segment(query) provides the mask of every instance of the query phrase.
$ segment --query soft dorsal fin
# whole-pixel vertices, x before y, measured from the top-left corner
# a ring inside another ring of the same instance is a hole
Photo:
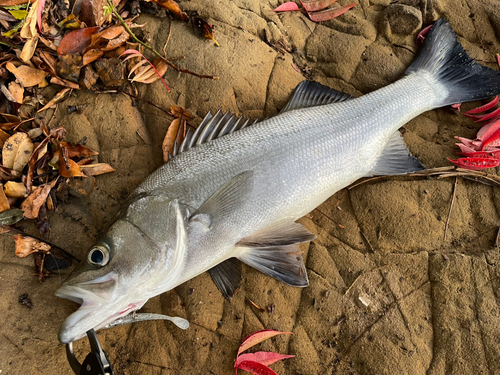
[[[238,257],[241,261],[265,274],[292,286],[304,287],[309,284],[306,269],[298,247],[299,243],[313,240],[317,237],[302,226],[303,225],[290,221],[280,221],[239,241],[236,246],[239,250]]]
[[[287,104],[281,111],[281,113],[292,110],[334,103],[354,99],[351,95],[335,90],[316,82],[307,80],[302,82],[296,87],[290,100]]]
[[[217,218],[225,216],[245,202],[246,199],[253,188],[253,171],[245,171],[232,178],[227,182],[205,201],[192,216],[193,219],[198,215],[208,215],[210,222]]]
[[[386,147],[378,158],[375,164],[367,176],[380,175],[394,175],[405,174],[425,169],[425,167],[417,158],[412,155],[405,144],[403,139],[399,131],[396,131],[389,141]]]
[[[208,271],[219,291],[228,299],[232,297],[237,289],[241,280],[241,262],[235,258],[231,258],[227,260],[208,270]]]

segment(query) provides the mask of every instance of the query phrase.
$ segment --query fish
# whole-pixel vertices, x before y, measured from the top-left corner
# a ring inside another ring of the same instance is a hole
[[[291,286],[306,287],[309,283],[306,268],[299,250],[299,244],[314,240],[316,236],[296,221],[340,190],[359,178],[376,175],[400,175],[426,168],[408,150],[398,129],[413,118],[426,111],[452,104],[489,98],[500,93],[500,73],[477,63],[467,55],[447,20],[439,19],[434,24],[414,60],[400,79],[389,85],[357,98],[311,81],[304,81],[297,86],[289,102],[277,115],[255,123],[227,112],[208,113],[195,132],[188,133],[183,143],[175,147],[173,158],[155,171],[132,192],[106,233],[89,251],[85,259],[59,288],[56,295],[82,304],[61,325],[58,336],[60,343],[69,343],[82,337],[91,329],[100,329],[142,307],[148,299],[170,290],[207,270],[218,288],[228,298],[233,295],[241,279],[241,262]]]

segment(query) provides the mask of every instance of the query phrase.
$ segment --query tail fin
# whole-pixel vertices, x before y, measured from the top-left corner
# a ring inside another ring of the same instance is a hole
[[[448,90],[448,96],[441,102],[442,106],[464,102],[485,99],[500,94],[500,72],[490,69],[479,64],[469,57],[457,40],[456,35],[447,21],[439,19],[434,24],[427,35],[423,46],[411,66],[407,69],[405,74],[409,75],[423,70],[432,74]]]

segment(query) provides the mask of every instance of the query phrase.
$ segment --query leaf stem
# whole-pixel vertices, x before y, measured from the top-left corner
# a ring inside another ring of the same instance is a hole
[[[110,0],[107,0],[107,2],[114,15],[116,16],[122,25],[132,38],[135,41],[144,47],[148,49],[154,53],[157,57],[161,58],[164,62],[177,71],[184,73],[190,74],[200,78],[205,78],[217,80],[220,78],[218,76],[206,75],[201,75],[191,71],[177,67],[153,48],[136,37],[134,33],[131,30],[113,5]]]

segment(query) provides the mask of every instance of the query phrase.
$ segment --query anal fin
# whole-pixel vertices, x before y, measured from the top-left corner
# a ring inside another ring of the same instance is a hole
[[[278,222],[248,237],[244,238],[236,245],[240,251],[238,257],[241,261],[265,274],[285,283],[291,286],[304,287],[309,284],[307,273],[302,257],[299,251],[299,243],[310,241],[317,237],[299,224],[294,222],[286,221],[288,222]]]
[[[239,286],[241,279],[241,262],[235,258],[231,258],[208,270],[209,273],[220,292],[228,299],[232,297]]]
[[[425,166],[415,157],[410,152],[405,144],[403,139],[399,131],[396,131],[391,138],[367,176],[380,175],[396,175],[405,174],[417,171],[424,170]]]

